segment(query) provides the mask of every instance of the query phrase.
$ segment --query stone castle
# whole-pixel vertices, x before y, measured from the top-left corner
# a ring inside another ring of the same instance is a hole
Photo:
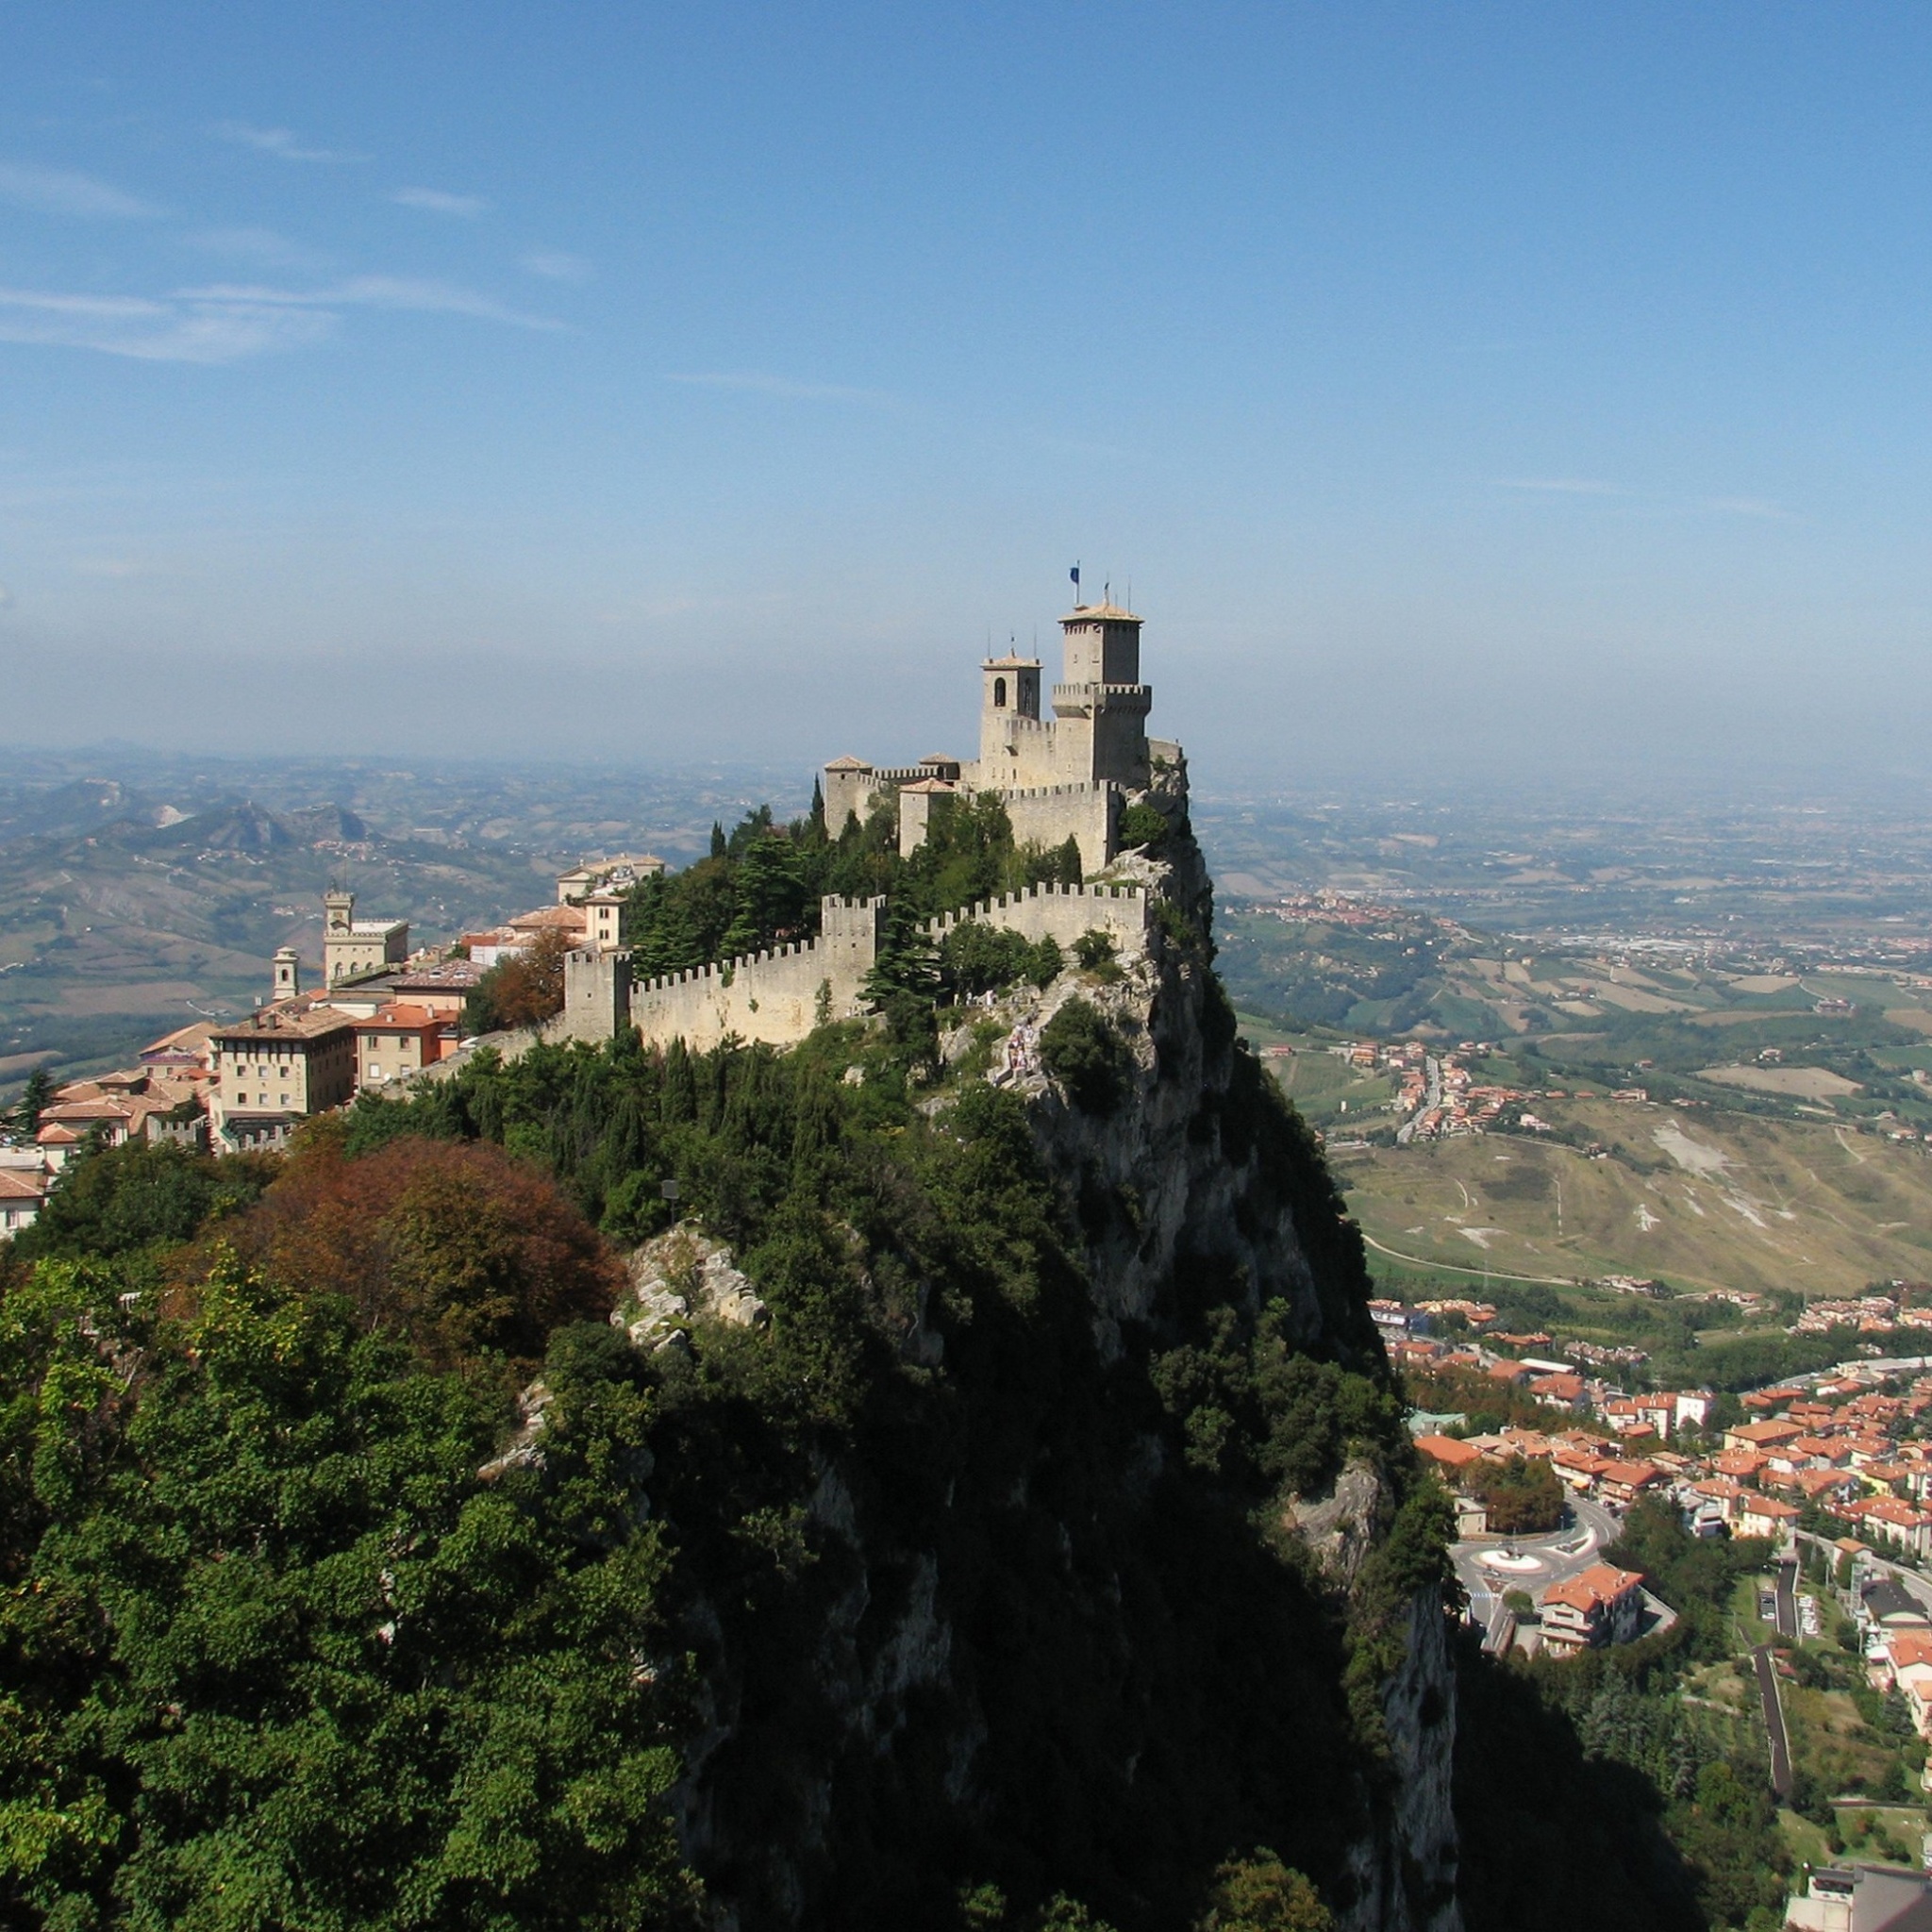
[[[1158,772],[1180,768],[1180,748],[1146,736],[1153,691],[1140,677],[1141,618],[1109,603],[1080,607],[1061,619],[1064,677],[1051,689],[1051,716],[1041,716],[1041,661],[1010,654],[983,661],[978,758],[971,761],[932,755],[913,766],[877,768],[856,757],[841,757],[824,766],[822,783],[827,829],[836,837],[852,814],[864,820],[881,791],[896,791],[900,850],[908,855],[923,841],[934,797],[993,791],[1004,800],[1017,841],[1058,845],[1070,835],[1078,841],[1085,874],[1100,873],[1118,854],[1119,811],[1129,795],[1148,790]]]
[[[1051,688],[1051,716],[1042,716],[1041,661],[1012,654],[983,661],[978,758],[967,761],[935,754],[907,767],[876,767],[849,755],[825,764],[821,779],[827,829],[836,837],[854,815],[864,822],[874,809],[895,809],[900,852],[909,855],[924,841],[935,799],[993,794],[1002,799],[1018,842],[1057,848],[1072,836],[1090,881],[1120,858],[1121,812],[1139,798],[1174,811],[1185,805],[1185,761],[1179,746],[1146,735],[1152,691],[1140,678],[1141,618],[1106,601],[1063,616],[1063,679]],[[628,1022],[652,1044],[681,1037],[696,1050],[726,1038],[791,1044],[826,1021],[855,1017],[865,1010],[863,985],[877,958],[884,902],[827,899],[817,939],[664,978],[633,985],[626,953],[589,946],[566,956],[564,1011],[553,1024],[553,1037],[602,1041]],[[1143,947],[1149,913],[1146,891],[1139,884],[1100,882],[1069,887],[1042,886],[960,909],[929,925],[936,940],[959,922],[975,922],[1067,945],[1090,930],[1106,931],[1124,956]]]

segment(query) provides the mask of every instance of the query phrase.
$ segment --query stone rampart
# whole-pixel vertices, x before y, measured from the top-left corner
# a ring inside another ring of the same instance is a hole
[[[1061,844],[1070,834],[1077,840],[1084,872],[1098,873],[1108,863],[1115,851],[1121,794],[1114,786],[1091,781],[1003,790],[999,792],[1018,844],[1032,842],[1049,848]]]
[[[708,1050],[729,1036],[778,1045],[795,1044],[824,1021],[856,1018],[865,1011],[864,985],[877,956],[884,900],[824,900],[821,935],[814,940],[630,986],[625,957],[585,952],[567,955],[565,1011],[542,1029],[541,1038],[604,1042],[614,1035],[617,1012],[625,1010],[646,1044],[662,1045],[681,1037],[692,1050]],[[936,943],[960,924],[978,923],[1015,932],[1034,941],[1050,936],[1068,950],[1082,934],[1098,929],[1111,934],[1123,955],[1141,950],[1149,920],[1147,894],[1139,887],[1045,885],[982,902],[928,923],[926,931]],[[1055,788],[1059,792],[1098,788]]]
[[[875,960],[883,900],[849,901],[829,897],[822,903],[822,934],[814,940],[639,984],[630,992],[629,1012],[646,1044],[663,1044],[681,1037],[692,1050],[708,1050],[728,1036],[777,1044],[795,1043],[824,1021],[850,1019],[864,1011],[863,984]]]
[[[981,924],[1018,933],[1034,942],[1050,936],[1065,949],[1088,931],[1102,930],[1112,936],[1123,955],[1142,950],[1149,920],[1147,893],[1140,887],[1044,885],[968,907],[928,923],[924,931],[937,941],[961,924]]]

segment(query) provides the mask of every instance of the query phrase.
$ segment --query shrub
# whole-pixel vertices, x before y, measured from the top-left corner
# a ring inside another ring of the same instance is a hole
[[[1122,813],[1118,829],[1119,841],[1124,849],[1158,847],[1167,837],[1169,829],[1166,819],[1158,810],[1147,805],[1136,803],[1127,807]]]
[[[473,1034],[535,1025],[561,1011],[564,1000],[564,959],[571,943],[563,933],[550,929],[486,973],[465,1003],[464,1031]]]
[[[88,1254],[109,1257],[152,1245],[190,1241],[212,1216],[247,1205],[258,1197],[281,1163],[273,1157],[235,1156],[223,1160],[170,1143],[131,1143],[121,1148],[92,1151],[70,1162],[57,1180],[37,1221],[14,1239],[16,1252],[24,1258]]]
[[[1130,1060],[1124,1043],[1111,1023],[1091,1004],[1076,997],[1064,1004],[1041,1032],[1040,1052],[1042,1066],[1081,1111],[1100,1116],[1108,1115],[1117,1108],[1125,1087]]]
[[[365,1324],[400,1329],[430,1360],[446,1364],[487,1354],[527,1365],[542,1356],[547,1334],[561,1323],[607,1316],[622,1280],[621,1264],[545,1174],[488,1144],[400,1138],[360,1158],[345,1158],[334,1141],[318,1140],[290,1160],[285,1174],[230,1231],[235,1248],[288,1289],[309,1296],[345,1295]]]
[[[1083,971],[1093,972],[1113,961],[1117,952],[1116,941],[1111,934],[1100,929],[1092,929],[1080,935],[1073,943],[1076,961]]]
[[[941,942],[938,953],[941,983],[961,1001],[1003,988],[1024,979],[1042,988],[1056,978],[1064,961],[1060,949],[1051,936],[1032,943],[1020,934],[972,922],[956,926]]]

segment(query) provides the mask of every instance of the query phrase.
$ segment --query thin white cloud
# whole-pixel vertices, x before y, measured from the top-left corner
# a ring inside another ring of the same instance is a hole
[[[1524,491],[1584,495],[1615,495],[1624,493],[1618,486],[1601,480],[1558,477],[1555,478],[1498,478],[1495,487]]]
[[[184,237],[189,245],[209,254],[253,262],[264,266],[315,271],[326,266],[328,258],[269,229],[257,227],[206,229]]]
[[[395,204],[425,211],[472,220],[478,218],[489,209],[490,204],[484,197],[459,194],[421,187],[407,187],[392,192],[389,198]]]
[[[760,372],[672,373],[663,379],[678,384],[760,394],[791,401],[856,403],[880,407],[893,400],[883,392],[841,385],[805,382]]]
[[[550,331],[567,328],[562,322],[516,310],[474,291],[430,279],[370,275],[351,277],[315,291],[293,291],[249,285],[221,285],[177,291],[175,299],[294,308],[330,308],[346,306],[430,313],[456,314],[527,329]]]
[[[592,271],[590,263],[582,258],[563,251],[537,250],[521,257],[519,264],[527,273],[551,280],[574,283],[587,282],[591,278]]]
[[[210,130],[217,138],[243,145],[290,162],[327,164],[350,163],[367,160],[369,156],[305,146],[291,129],[258,126],[238,122],[223,122]]]
[[[0,163],[0,196],[36,212],[90,219],[138,219],[158,216],[162,210],[112,186],[79,173],[20,163]]]
[[[320,309],[291,309],[242,300],[183,296],[166,300],[133,297],[99,297],[0,289],[0,341],[45,346],[81,348],[135,359],[214,365],[307,345],[329,334],[338,318]]]

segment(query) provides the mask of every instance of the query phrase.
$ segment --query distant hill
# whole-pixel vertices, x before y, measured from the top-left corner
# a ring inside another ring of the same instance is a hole
[[[268,958],[286,942],[319,972],[322,891],[334,880],[351,886],[360,911],[408,918],[416,941],[441,940],[551,899],[555,871],[593,852],[653,850],[677,863],[706,850],[713,819],[736,820],[747,805],[774,799],[788,811],[803,805],[767,774],[658,776],[566,764],[539,771],[428,764],[400,771],[368,761],[309,759],[258,767],[120,749],[71,758],[0,753],[0,1096],[13,1090],[42,1058],[69,1074],[125,1058],[146,1041],[196,1016],[243,1012],[266,988]]]

